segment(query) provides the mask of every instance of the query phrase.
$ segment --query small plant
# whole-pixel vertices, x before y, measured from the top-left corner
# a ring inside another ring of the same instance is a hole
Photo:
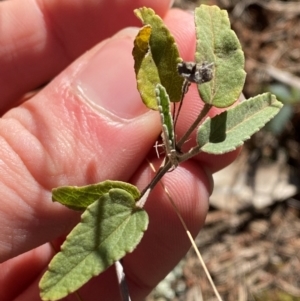
[[[143,207],[150,192],[166,173],[173,170],[181,163],[202,152],[213,154],[222,154],[234,150],[241,145],[278,113],[282,105],[272,94],[266,93],[239,103],[213,118],[204,118],[212,107],[226,108],[231,106],[241,94],[245,79],[243,51],[235,34],[231,29],[227,13],[215,6],[202,5],[195,10],[195,19],[197,40],[195,62],[185,62],[181,59],[174,39],[160,18],[150,8],[141,8],[134,11],[144,25],[140,30],[134,42],[133,54],[135,62],[134,68],[136,73],[137,85],[143,101],[148,108],[160,111],[165,158],[155,176],[145,189],[141,192],[134,186],[128,183],[108,180],[97,184],[80,187],[70,186],[53,189],[52,194],[53,200],[75,210],[84,211],[80,222],[71,232],[62,246],[60,252],[55,255],[40,282],[40,292],[43,300],[58,300],[77,290],[94,276],[98,275],[117,262],[127,253],[133,251],[141,240],[148,225],[148,216]],[[197,84],[200,97],[204,103],[203,109],[184,135],[177,142],[174,129],[184,97],[191,83]],[[187,151],[183,151],[182,147],[196,128],[197,132],[195,145]],[[171,111],[170,102],[180,102],[177,113]]]

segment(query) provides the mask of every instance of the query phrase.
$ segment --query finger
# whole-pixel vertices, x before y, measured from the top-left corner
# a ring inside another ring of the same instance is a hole
[[[21,295],[23,291],[27,291],[32,285],[36,280],[39,276],[41,272],[45,267],[45,265],[53,255],[53,251],[50,246],[51,245],[46,244],[26,253],[14,258],[9,260],[4,263],[0,264],[0,284],[1,288],[0,293],[0,301],[8,301],[15,300],[15,297]],[[29,300],[34,301],[34,299],[28,298],[22,300]]]
[[[49,203],[51,188],[63,185],[81,185],[93,183],[108,179],[128,180],[145,156],[160,131],[158,116],[153,112],[145,113],[144,108],[136,91],[131,57],[132,41],[132,35],[117,38],[87,54],[70,67],[40,93],[20,107],[12,110],[1,120],[0,133],[1,137],[1,157],[4,163],[1,167],[4,180],[1,184],[1,190],[4,201],[2,212],[4,228],[1,232],[0,257],[2,261],[26,251],[67,232],[78,220],[78,216],[56,204]],[[17,203],[22,204],[17,212],[13,205]],[[31,224],[37,220],[37,229]],[[13,235],[7,229],[16,229]],[[176,28],[172,22],[169,27]]]
[[[34,0],[28,1],[17,0],[0,3],[0,49],[0,78],[1,94],[0,113],[13,106],[23,94],[37,88],[50,80],[80,55],[100,41],[111,36],[119,30],[128,26],[140,25],[138,19],[134,16],[133,11],[137,4],[135,0],[126,0],[122,1],[114,0],[110,1],[104,0],[93,1],[89,0],[83,1],[68,0],[64,1]],[[163,16],[170,5],[170,0],[155,1],[147,0],[140,0],[138,5],[151,7],[159,14]]]
[[[136,88],[131,51],[136,30],[121,33],[83,56],[34,97],[20,106],[9,111],[0,121],[0,136],[1,178],[0,189],[3,201],[1,208],[0,258],[3,261],[51,240],[68,231],[78,220],[78,215],[58,204],[51,204],[51,188],[63,185],[85,185],[109,179],[115,179],[128,181],[143,160],[160,132],[159,118],[155,112],[147,110],[141,101]],[[14,210],[17,203],[19,210]],[[13,235],[10,229],[14,229]]]

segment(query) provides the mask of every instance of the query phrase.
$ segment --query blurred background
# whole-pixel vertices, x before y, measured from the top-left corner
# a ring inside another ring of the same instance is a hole
[[[191,11],[201,4],[216,5],[228,11],[232,26],[238,37],[245,53],[247,78],[244,89],[245,98],[249,98],[263,92],[270,91],[284,104],[283,110],[267,126],[246,143],[241,154],[236,162],[214,176],[215,186],[205,227],[197,237],[196,242],[218,290],[224,301],[259,301],[263,300],[284,301],[300,300],[300,197],[299,193],[300,181],[300,7],[300,1],[219,0],[209,1],[175,0],[174,6]],[[190,250],[186,256],[146,300],[149,301],[158,300],[163,301],[210,301],[217,300],[198,260],[194,251]]]

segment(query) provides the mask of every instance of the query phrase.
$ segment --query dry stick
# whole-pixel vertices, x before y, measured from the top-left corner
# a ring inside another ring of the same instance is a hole
[[[120,293],[121,295],[122,301],[131,301],[125,275],[123,267],[120,261],[119,260],[114,263],[117,276],[117,278],[119,286]]]
[[[78,292],[73,293],[75,294],[76,298],[80,301],[84,301]]]
[[[165,185],[160,181],[160,184],[166,193],[170,202],[171,202],[172,206],[181,222],[182,225],[185,230],[194,250],[195,251],[200,262],[209,281],[216,296],[219,301],[223,301],[219,293],[218,292],[216,287],[212,279],[203,259],[190,232],[187,227],[187,226],[182,217],[178,209],[169,192]],[[156,171],[152,163],[148,162],[151,168],[154,172]]]

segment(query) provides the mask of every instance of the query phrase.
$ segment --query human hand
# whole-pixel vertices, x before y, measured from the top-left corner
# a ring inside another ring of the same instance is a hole
[[[80,218],[79,214],[51,201],[51,188],[64,185],[84,185],[99,182],[107,179],[129,181],[141,189],[145,187],[153,176],[147,160],[159,166],[159,161],[151,151],[161,129],[158,113],[146,109],[137,93],[131,53],[136,30],[131,28],[121,31],[108,40],[103,40],[126,26],[140,24],[131,11],[137,6],[136,1],[76,1],[72,0],[56,1],[29,1],[14,0],[1,3],[0,68],[1,98],[0,109],[3,116],[0,122],[1,219],[0,240],[0,300],[39,300],[38,281],[54,254],[50,241],[55,244],[71,230]],[[162,189],[158,186],[151,194],[145,208],[149,215],[150,225],[141,243],[133,253],[126,256],[124,260],[125,270],[132,300],[142,300],[150,291],[186,253],[190,245],[182,226]],[[235,152],[221,156],[200,155],[195,159],[184,163],[163,179],[189,228],[192,234],[196,235],[204,222],[211,190],[211,173],[230,163],[237,156]],[[139,6],[149,6],[162,16],[176,39],[182,57],[188,61],[193,60],[195,39],[193,18],[190,14],[177,10],[167,11],[170,1],[145,1],[139,1]],[[115,283],[114,269],[110,268],[78,291],[84,300],[95,300],[95,296],[105,300],[118,300],[118,290]],[[177,127],[177,134],[179,138],[198,113],[202,105],[195,87],[192,85],[186,97]],[[19,101],[22,95],[50,81],[42,90],[23,103]],[[77,300],[73,295],[64,300]],[[91,49],[98,41],[102,42]]]

